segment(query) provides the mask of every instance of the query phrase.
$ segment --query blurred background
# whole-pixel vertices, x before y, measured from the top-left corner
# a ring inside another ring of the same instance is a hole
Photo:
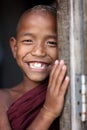
[[[31,7],[38,4],[48,4],[46,5],[54,4],[55,6],[55,0],[30,0],[32,1],[26,0],[7,0],[9,1],[4,0],[0,0],[0,87],[2,88],[11,87],[19,83],[22,79],[22,75],[20,70],[16,63],[16,62],[13,57],[10,49],[9,42],[9,38],[15,34],[15,30],[17,22],[18,19],[22,12]]]

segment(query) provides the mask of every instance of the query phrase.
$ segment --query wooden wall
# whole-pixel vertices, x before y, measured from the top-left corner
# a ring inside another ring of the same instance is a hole
[[[81,112],[82,108],[81,103],[79,106],[77,102],[80,100],[80,104],[82,101],[82,96],[80,92],[82,85],[80,84],[80,80],[78,81],[77,77],[81,78],[81,74],[85,74],[87,80],[87,0],[57,0],[58,6],[59,4],[58,11],[58,21],[57,19],[58,27],[58,33],[59,51],[59,57],[60,59],[64,59],[66,64],[67,64],[68,70],[68,76],[69,74],[71,79],[70,81],[70,85],[65,98],[65,102],[64,109],[61,116],[60,123],[60,130],[86,130],[87,128],[87,118],[85,122],[83,122],[81,118],[81,113],[78,112],[79,111]],[[85,84],[86,86],[86,107],[87,105],[87,83]],[[78,100],[78,93],[80,97]],[[86,119],[87,117],[87,112],[86,114]],[[86,108],[87,110],[87,107]]]
[[[59,54],[59,58],[64,60],[68,67],[68,75],[70,75],[69,72],[70,72],[69,68],[70,70],[70,47],[69,43],[70,45],[69,38],[69,27],[70,29],[69,24],[69,4],[68,0],[59,0],[57,1],[58,3],[58,21],[57,19],[58,23],[58,38]],[[71,112],[70,105],[70,88],[69,88],[67,93],[66,100],[64,107],[63,114],[61,115],[60,126],[60,130],[71,130],[71,124],[70,126],[71,122],[70,115],[71,114],[70,110]]]

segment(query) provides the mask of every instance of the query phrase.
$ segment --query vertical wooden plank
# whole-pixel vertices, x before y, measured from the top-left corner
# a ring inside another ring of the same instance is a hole
[[[71,65],[70,63],[71,71],[71,103],[71,123],[71,129],[74,130],[86,130],[87,128],[87,121],[83,120],[83,115],[85,118],[86,113],[84,113],[86,108],[86,105],[84,105],[86,98],[86,92],[85,90],[83,95],[82,91],[83,87],[85,86],[86,89],[85,82],[83,85],[82,82],[82,77],[84,74],[85,78],[87,78],[85,74],[85,57],[84,53],[85,45],[85,33],[84,28],[85,24],[84,19],[85,18],[84,13],[85,15],[84,8],[84,4],[86,4],[85,1],[81,0],[70,0],[70,57]],[[83,104],[83,97],[84,95],[84,97],[85,99]],[[83,105],[85,109],[83,110]]]
[[[84,29],[85,35],[84,33],[85,45],[85,74],[87,74],[87,0],[84,0],[83,3],[84,16]]]
[[[68,70],[68,74],[69,76],[70,68],[70,49],[69,34],[69,1],[67,0],[57,0],[59,9],[58,14],[58,38],[59,54],[59,58],[64,60],[67,65]],[[63,112],[61,116],[60,123],[60,130],[71,130],[71,121],[70,116],[71,112],[70,105],[70,97],[71,99],[70,92],[70,86],[67,93],[67,94],[65,103]]]
[[[85,51],[84,49],[85,55],[84,53],[85,59],[85,75],[87,75],[87,0],[84,0],[83,3],[83,8],[84,16],[83,14],[84,18],[84,36],[85,48],[84,47]],[[87,109],[87,80],[86,82],[86,111]],[[87,120],[85,124],[85,129],[87,129]],[[87,112],[86,114],[86,119],[87,117]]]
[[[71,79],[69,88],[67,94],[66,98],[63,112],[61,116],[60,125],[60,130],[86,130],[87,128],[87,121],[83,122],[80,114],[82,109],[82,96],[80,92],[82,86],[81,81],[81,77],[83,74],[87,74],[87,1],[85,0],[57,0],[58,4],[59,4],[58,21],[58,33],[59,51],[59,57],[60,59],[64,59],[68,67],[68,74],[70,74]]]

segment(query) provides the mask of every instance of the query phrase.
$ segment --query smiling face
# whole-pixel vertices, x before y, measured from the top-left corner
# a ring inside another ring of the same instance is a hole
[[[29,80],[36,82],[40,82],[44,80],[48,77],[49,74],[51,69],[54,62],[58,57],[58,53],[57,36],[56,17],[49,13],[44,14],[40,12],[37,13],[33,12],[35,13],[30,13],[24,16],[21,20],[17,30],[17,35],[16,39],[12,38],[11,41],[11,45],[13,53],[14,56],[17,61],[17,62],[19,66],[22,70],[24,74],[24,77],[28,79]]]

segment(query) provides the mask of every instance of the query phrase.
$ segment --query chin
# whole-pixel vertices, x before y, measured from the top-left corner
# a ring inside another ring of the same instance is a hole
[[[35,82],[41,82],[45,80],[47,78],[38,78],[40,79],[36,78],[32,78],[31,80]]]
[[[36,76],[38,75],[34,75],[30,77],[28,77],[28,78],[33,81],[36,82],[41,82],[45,80],[48,76],[49,75],[40,75]]]
[[[49,72],[45,73],[37,73],[33,72],[35,73],[27,72],[29,73],[24,73],[24,75],[25,79],[29,80],[33,82],[42,82],[46,79],[48,78],[49,74]]]

